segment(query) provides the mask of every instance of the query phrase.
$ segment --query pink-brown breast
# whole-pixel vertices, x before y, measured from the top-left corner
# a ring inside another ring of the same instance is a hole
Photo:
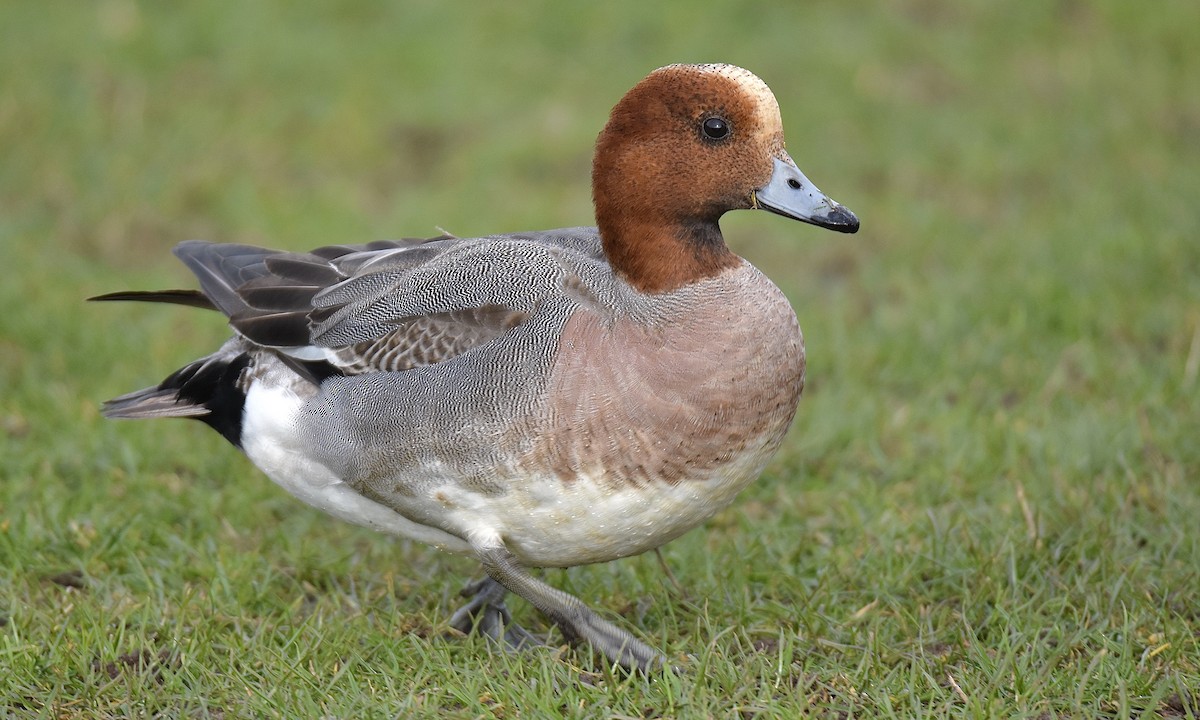
[[[546,393],[538,439],[519,462],[540,476],[555,476],[563,483],[598,482],[613,490],[706,481],[726,474],[713,490],[713,513],[728,503],[759,471],[778,446],[793,419],[804,382],[804,344],[794,312],[782,293],[754,267],[744,262],[718,276],[665,295],[646,296],[630,304],[630,312],[609,313],[582,306],[564,325]]]

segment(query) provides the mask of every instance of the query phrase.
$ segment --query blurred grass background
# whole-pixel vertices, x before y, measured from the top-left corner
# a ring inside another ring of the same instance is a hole
[[[0,452],[0,708],[17,717],[530,717],[1108,717],[1200,715],[1200,402],[1200,4],[1166,0],[1150,7],[1111,0],[1028,3],[928,0],[700,5],[691,2],[558,4],[338,3],[151,3],[102,1],[0,4]],[[461,236],[590,223],[590,146],[614,101],[650,69],[676,61],[728,61],[756,71],[777,93],[792,154],[812,180],[863,218],[860,235],[841,237],[754,212],[726,216],[726,239],[789,293],[806,333],[810,384],[782,454],[733,508],[663,551],[682,587],[667,585],[653,556],[546,575],[676,655],[693,654],[694,674],[653,683],[596,672],[584,652],[503,654],[480,641],[440,639],[472,563],[336,523],[288,498],[199,423],[104,423],[98,401],[153,382],[220,341],[227,332],[216,317],[175,308],[82,305],[82,297],[115,289],[193,286],[168,249],[188,237],[294,248],[450,231]]]

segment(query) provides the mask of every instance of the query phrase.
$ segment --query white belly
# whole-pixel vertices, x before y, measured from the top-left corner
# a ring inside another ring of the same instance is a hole
[[[502,492],[479,492],[446,473],[445,467],[419,469],[431,482],[418,483],[424,490],[419,496],[395,494],[386,499],[401,512],[358,493],[325,465],[313,458],[309,443],[298,436],[294,419],[306,400],[287,387],[260,381],[252,383],[246,398],[242,443],[246,455],[271,479],[300,500],[337,518],[372,529],[416,540],[447,551],[471,555],[473,546],[494,544],[497,539],[524,564],[537,567],[564,567],[607,561],[648,551],[676,538],[727,506],[747,483],[757,476],[772,452],[765,446],[742,454],[732,462],[676,484],[659,481],[642,485],[616,484],[602,477],[580,476],[566,483],[559,477],[511,477]],[[425,518],[424,523],[409,518]]]
[[[448,483],[432,493],[445,517],[470,538],[499,537],[506,548],[526,565],[538,567],[565,567],[613,560],[652,550],[687,532],[730,504],[740,490],[757,476],[771,453],[764,451],[761,455],[750,454],[711,473],[708,478],[692,478],[673,485],[661,482],[640,486],[615,486],[609,481],[580,477],[566,484],[559,478],[514,478],[507,494],[486,496],[463,491]]]

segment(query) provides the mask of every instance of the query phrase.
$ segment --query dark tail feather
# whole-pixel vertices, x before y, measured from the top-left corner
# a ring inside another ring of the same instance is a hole
[[[101,412],[105,417],[115,419],[138,419],[172,417],[186,417],[199,418],[212,412],[206,407],[180,399],[177,388],[166,388],[156,386],[139,390],[104,402]]]
[[[196,290],[164,290],[160,291],[125,291],[108,293],[88,298],[87,301],[133,301],[175,304],[210,310],[217,310],[217,306],[202,293]]]
[[[231,347],[232,342],[214,354],[183,367],[155,386],[136,391],[105,402],[101,413],[108,418],[137,419],[171,417],[195,418],[207,424],[236,446],[241,447],[242,418],[246,396],[238,382],[244,369],[250,364],[250,356],[239,348]]]

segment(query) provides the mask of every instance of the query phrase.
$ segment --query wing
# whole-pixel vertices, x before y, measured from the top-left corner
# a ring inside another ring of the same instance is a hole
[[[425,240],[404,240],[360,246],[330,246],[307,253],[278,252],[249,246],[186,242],[177,247],[174,253],[198,276],[204,296],[229,317],[231,326],[247,340],[291,357],[306,374],[317,379],[330,373],[300,367],[304,363],[329,363],[341,374],[405,370],[454,358],[521,325],[549,295],[559,292],[570,273],[562,261],[567,255],[586,263],[603,262],[594,229],[567,230],[476,239],[460,239],[446,236]]]

